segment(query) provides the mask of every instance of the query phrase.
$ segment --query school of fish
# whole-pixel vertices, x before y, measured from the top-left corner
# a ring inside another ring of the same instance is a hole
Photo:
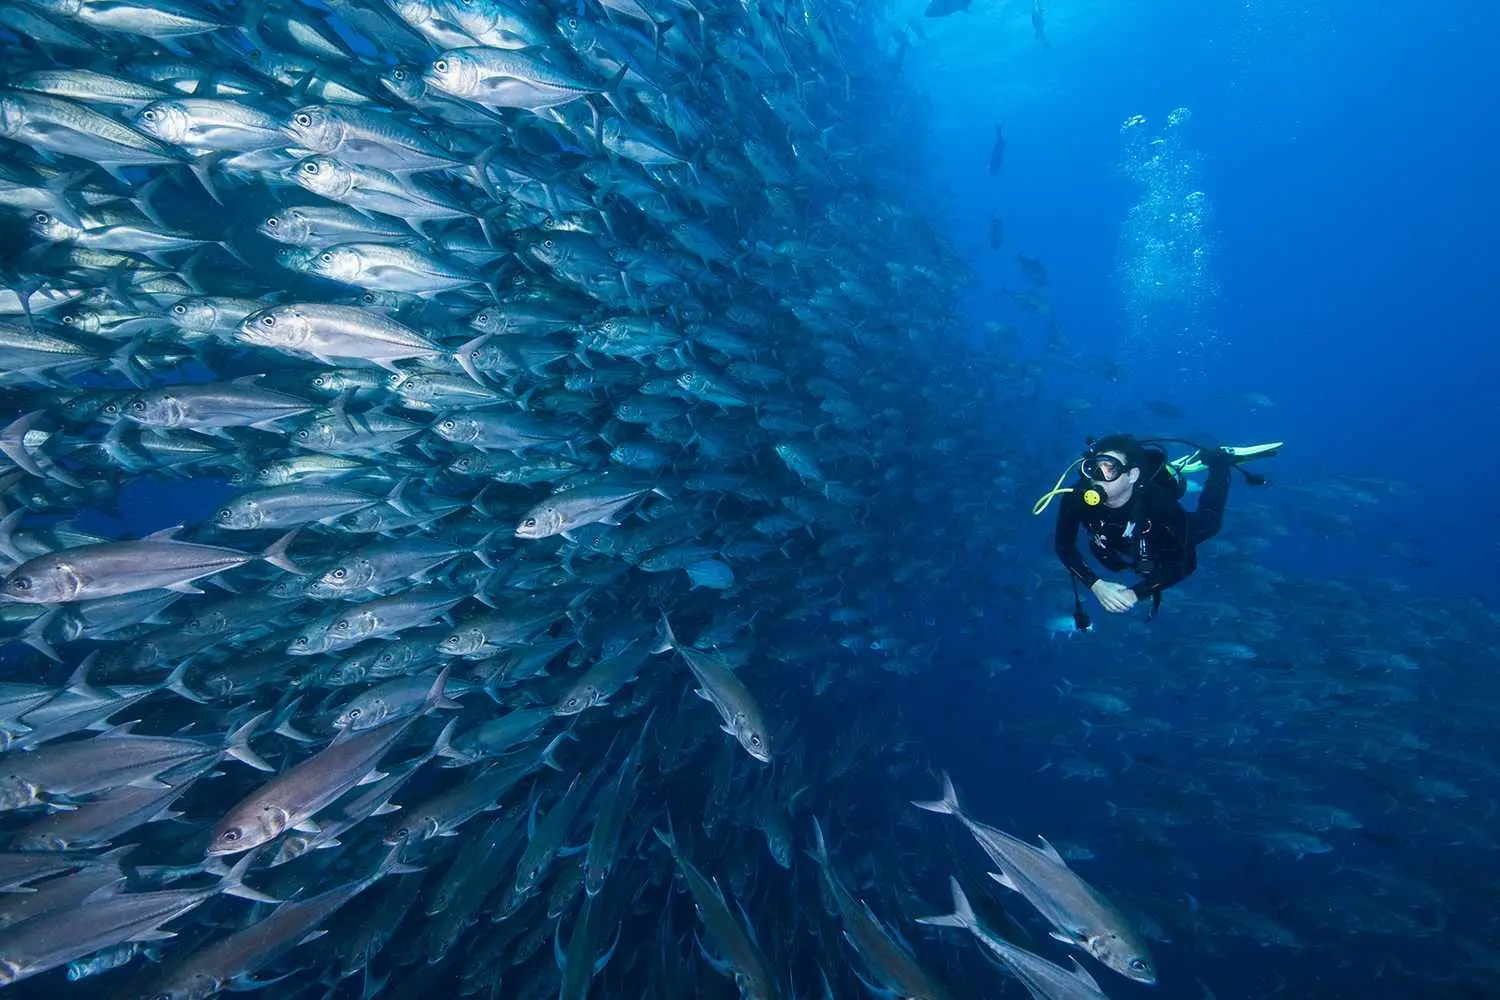
[[[1129,906],[1071,869],[1086,849],[1003,832],[974,818],[941,767],[917,747],[914,698],[957,658],[954,682],[1000,712],[1010,665],[998,651],[1036,587],[977,576],[988,558],[1048,569],[1011,551],[1028,527],[1018,500],[1055,441],[1006,446],[1016,399],[1034,398],[1041,372],[994,326],[987,345],[960,335],[972,269],[915,207],[925,96],[906,88],[882,11],[848,0],[747,4],[715,0],[244,0],[29,0],[0,4],[0,504],[0,986],[19,996],[202,998],[259,987],[278,997],[970,997],[1022,986],[1039,1000],[1093,998],[1174,976],[1151,952],[1180,935],[1273,937],[1269,916],[1201,906],[1188,888]],[[1111,789],[1114,857],[1160,849],[1166,830],[1204,811],[1144,805],[1208,794],[1146,747],[1163,730],[1133,708],[1137,678],[1074,664],[1056,688],[1069,728],[1024,719],[1046,781],[1152,782],[1142,797]],[[1249,723],[1226,716],[1195,735],[1227,781],[1285,781],[1277,810],[1236,828],[1267,851],[1299,858],[1332,849],[1316,834],[1363,829],[1351,814],[1236,756]],[[1199,654],[1208,679],[1270,652],[1275,624],[1182,599],[1177,612],[1215,637]],[[1048,320],[1048,363],[1116,379],[1112,366],[1065,356],[1041,261],[1022,253],[1017,307]],[[1351,716],[1397,699],[1367,675],[1413,667],[1397,639],[1365,642],[1360,683],[1343,682]],[[1240,706],[1272,714],[1307,694],[1264,680]],[[978,843],[937,850],[946,828],[920,810],[952,816]],[[1419,753],[1381,724],[1385,754]],[[1423,901],[1405,914],[1419,931],[1436,932]],[[1432,778],[1417,802],[1464,793]],[[1395,873],[1364,874],[1386,894],[1400,891]],[[968,930],[975,950],[928,926]]]

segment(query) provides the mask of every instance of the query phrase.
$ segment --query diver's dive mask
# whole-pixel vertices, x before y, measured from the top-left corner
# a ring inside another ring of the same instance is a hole
[[[1110,454],[1090,454],[1084,456],[1081,465],[1082,475],[1091,480],[1101,482],[1113,482],[1128,471],[1124,462]]]
[[[1090,452],[1085,454],[1081,460],[1080,467],[1083,476],[1093,482],[1081,490],[1080,497],[1086,507],[1098,507],[1107,500],[1107,494],[1100,484],[1115,482],[1128,471],[1127,463],[1111,454],[1098,454]]]

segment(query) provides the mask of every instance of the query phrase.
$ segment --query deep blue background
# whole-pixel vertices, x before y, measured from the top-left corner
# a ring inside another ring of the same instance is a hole
[[[1351,506],[1360,537],[1342,537],[1331,551],[1305,537],[1303,571],[1405,575],[1422,593],[1479,596],[1493,587],[1500,537],[1495,411],[1500,352],[1494,342],[1500,299],[1495,232],[1500,228],[1500,78],[1493,53],[1500,22],[1496,6],[1449,0],[1419,5],[1383,5],[1335,0],[1241,4],[1063,4],[1048,10],[1049,51],[1032,41],[1027,4],[976,5],[971,13],[927,23],[909,61],[909,80],[934,99],[931,148],[937,204],[989,289],[1017,285],[1014,251],[1040,254],[1049,268],[1056,311],[1074,345],[1127,363],[1124,384],[1082,383],[1100,404],[1076,424],[1079,434],[1110,430],[1111,403],[1166,398],[1187,409],[1189,426],[1238,444],[1284,437],[1291,445],[1273,471],[1283,483],[1351,485],[1356,477],[1403,481],[1413,493]],[[1192,109],[1187,142],[1201,158],[1201,182],[1217,223],[1218,346],[1197,356],[1186,380],[1163,365],[1132,365],[1124,350],[1122,304],[1115,272],[1120,226],[1137,190],[1121,170],[1120,123],[1143,114],[1156,130],[1176,106]],[[985,174],[994,120],[1006,122],[1007,158],[999,181]],[[991,205],[1006,223],[1006,247],[993,257],[983,243]],[[1421,551],[1430,568],[1382,559],[1392,541]],[[975,311],[1026,326],[1024,313],[980,301]],[[1276,407],[1251,412],[1231,398],[1250,391],[1271,397]]]
[[[1015,324],[1025,353],[1040,356],[1043,323],[993,296],[1022,286],[1014,261],[1017,249],[1045,259],[1055,313],[1078,354],[1123,364],[1123,382],[1049,369],[1042,398],[1081,397],[1089,409],[1019,408],[1013,426],[999,429],[1032,466],[1024,505],[1047,488],[1087,435],[1114,430],[1204,432],[1234,444],[1286,439],[1287,452],[1263,468],[1277,485],[1258,495],[1234,484],[1222,542],[1269,539],[1257,559],[1294,580],[1393,581],[1414,597],[1495,607],[1500,550],[1499,349],[1494,343],[1500,306],[1500,119],[1500,9],[1452,0],[1419,5],[1324,2],[1092,4],[1049,3],[1050,50],[1032,41],[1028,3],[986,4],[924,27],[910,57],[908,81],[931,96],[929,159],[937,182],[913,195],[940,213],[979,277],[970,304],[973,318]],[[1071,642],[1036,640],[1039,620],[1069,606],[1051,551],[1051,517],[1031,521],[1021,546],[1042,575],[1041,600],[1015,615],[1014,641],[982,652],[1014,657],[1003,702],[972,697],[972,678],[924,686],[925,735],[933,758],[951,767],[975,814],[1012,831],[1083,840],[1102,854],[1079,870],[1140,898],[1190,891],[1266,914],[1337,881],[1338,865],[1381,864],[1451,887],[1492,879],[1493,856],[1454,845],[1431,851],[1397,850],[1339,834],[1329,859],[1266,859],[1233,843],[1234,832],[1201,827],[1184,846],[1205,876],[1201,884],[1107,860],[1122,850],[1104,821],[1101,797],[1130,796],[1128,776],[1089,784],[1037,768],[1068,751],[1039,742],[1037,728],[1077,710],[1051,691],[1060,678],[1132,674],[1144,692],[1154,669],[1200,671],[1207,704],[1235,697],[1232,671],[1202,669],[1171,649],[1206,626],[1169,610],[1143,638],[1103,614],[1099,634]],[[1117,267],[1121,228],[1138,189],[1122,171],[1121,123],[1140,113],[1156,132],[1174,107],[1192,110],[1184,141],[1201,158],[1200,185],[1214,211],[1217,346],[1194,354],[1187,374],[1131,357]],[[1221,997],[1264,995],[1285,975],[1287,996],[1494,996],[1375,977],[1377,940],[1435,958],[1445,938],[1316,940],[1299,952],[1227,941],[1219,959],[1171,946],[1160,996],[1199,997],[1198,975]],[[1492,698],[1487,652],[1466,661],[1423,660],[1436,704],[1391,710],[1399,727],[1445,702]],[[1245,600],[1211,556],[1175,599]],[[1384,797],[1348,774],[1322,794],[1362,815],[1379,816]],[[1356,608],[1374,640],[1402,616],[1379,598]],[[1141,420],[1144,400],[1171,400],[1188,414],[1180,423]],[[1150,748],[1191,770],[1190,739],[1166,734]],[[994,123],[1004,121],[1008,145],[1001,177],[986,175]],[[1125,752],[1104,736],[1082,750],[1116,769]],[[1005,219],[1005,247],[995,254],[985,245],[992,207]],[[1250,504],[1267,507],[1283,533],[1247,516]],[[1341,969],[1330,952],[1349,947],[1362,959]],[[1262,393],[1276,405],[1252,411],[1239,396]],[[1284,637],[1291,648],[1327,642],[1314,634]],[[1183,721],[1147,699],[1135,709]],[[1111,980],[1111,996],[1147,994]],[[1480,900],[1453,894],[1454,913]],[[1441,716],[1424,730],[1441,744]]]

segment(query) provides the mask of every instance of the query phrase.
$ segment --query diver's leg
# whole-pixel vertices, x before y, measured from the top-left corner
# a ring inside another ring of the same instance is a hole
[[[1200,497],[1197,509],[1188,515],[1188,532],[1190,544],[1196,546],[1217,534],[1222,526],[1222,519],[1230,483],[1230,470],[1227,464],[1211,471]]]

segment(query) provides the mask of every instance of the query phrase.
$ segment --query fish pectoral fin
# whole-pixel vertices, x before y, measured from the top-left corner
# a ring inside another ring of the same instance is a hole
[[[322,832],[322,826],[312,819],[308,819],[293,825],[292,829],[306,834],[316,835]]]
[[[731,963],[724,959],[712,955],[695,929],[694,940],[700,953],[712,968],[722,976],[732,976],[734,971]]]
[[[1065,867],[1067,866],[1065,860],[1052,844],[1045,839],[1047,838],[1038,835],[1038,839],[1043,853],[1052,860]]]
[[[363,275],[374,278],[381,278],[406,275],[410,272],[405,268],[392,265],[370,264],[363,268]]]
[[[297,969],[278,977],[264,980],[247,976],[236,977],[227,984],[227,989],[237,991],[248,991],[260,989],[278,983],[304,970]],[[313,932],[297,943],[301,944],[314,940],[328,932],[320,930]]]
[[[377,782],[389,777],[389,773],[378,771],[373,771],[357,783],[356,787],[358,787]]]
[[[1072,967],[1071,974],[1081,982],[1091,987],[1095,990],[1101,990],[1096,980],[1078,960],[1076,957],[1070,956]]]
[[[182,582],[168,585],[165,589],[175,592],[194,595],[199,595],[205,592],[199,588],[195,587],[190,583]]]
[[[167,789],[172,787],[153,776],[149,776],[134,781],[128,782],[127,787],[149,790]]]
[[[1069,935],[1059,931],[1055,930],[1049,932],[1049,937],[1061,943],[1073,946],[1083,946],[1086,942],[1082,936],[1078,935]]]
[[[1019,888],[1011,877],[1007,874],[1003,872],[989,872],[991,878],[1004,887],[1013,891],[1020,892]]]

